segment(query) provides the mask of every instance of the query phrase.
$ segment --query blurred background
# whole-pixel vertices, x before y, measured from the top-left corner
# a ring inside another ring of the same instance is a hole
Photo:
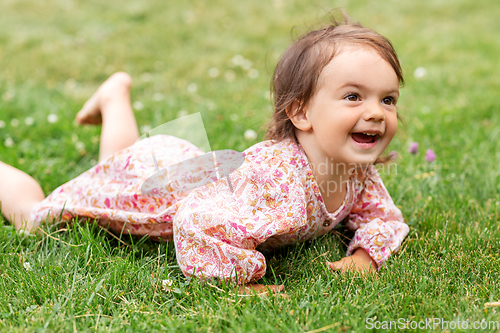
[[[269,90],[270,77],[279,56],[296,35],[328,21],[328,13],[335,8],[343,8],[355,19],[387,36],[394,44],[403,66],[406,82],[399,105],[403,122],[398,136],[390,148],[403,155],[411,141],[419,142],[421,149],[432,148],[441,162],[461,164],[479,160],[474,154],[480,144],[484,153],[495,155],[496,146],[483,141],[498,137],[497,99],[500,76],[499,56],[500,52],[500,2],[492,0],[412,0],[367,1],[283,0],[240,2],[226,0],[204,1],[142,1],[2,0],[0,6],[0,159],[37,176],[47,192],[92,166],[97,159],[99,128],[78,127],[73,124],[74,115],[102,82],[115,71],[126,71],[133,76],[132,100],[141,133],[182,115],[201,112],[212,148],[242,150],[263,139],[266,124],[272,112]],[[418,163],[411,161],[402,164],[409,174],[422,162],[421,157]]]

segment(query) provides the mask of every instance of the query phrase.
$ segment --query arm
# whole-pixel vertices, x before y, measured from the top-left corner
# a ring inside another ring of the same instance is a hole
[[[370,257],[373,269],[377,269],[389,258],[392,253],[396,252],[408,232],[408,227],[404,222],[401,212],[395,205],[383,184],[378,173],[374,167],[370,167],[364,180],[364,188],[360,193],[357,200],[352,209],[347,227],[356,232],[349,246],[347,254],[348,256],[330,266],[333,269],[339,269],[344,271],[351,268],[358,270],[364,270],[363,267],[371,267],[366,255]],[[351,265],[345,266],[351,261]]]

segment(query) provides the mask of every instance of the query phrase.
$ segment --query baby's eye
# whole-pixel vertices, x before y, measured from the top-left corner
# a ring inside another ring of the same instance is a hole
[[[393,97],[385,97],[382,101],[383,104],[388,105],[392,105],[396,102],[395,101]]]
[[[349,101],[359,101],[359,96],[356,94],[349,94],[344,97],[344,99],[345,99]]]

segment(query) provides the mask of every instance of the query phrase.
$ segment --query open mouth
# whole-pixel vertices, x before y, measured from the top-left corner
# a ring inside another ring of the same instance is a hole
[[[351,135],[354,141],[358,143],[365,144],[375,143],[381,135],[374,133],[366,133],[362,132],[360,133],[352,133]]]

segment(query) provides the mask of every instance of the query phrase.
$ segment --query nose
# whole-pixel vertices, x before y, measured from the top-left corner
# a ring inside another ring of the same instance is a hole
[[[382,107],[382,105],[378,102],[373,102],[375,103],[370,103],[367,107],[363,115],[363,119],[366,121],[370,121],[381,122],[385,120],[385,112]]]

